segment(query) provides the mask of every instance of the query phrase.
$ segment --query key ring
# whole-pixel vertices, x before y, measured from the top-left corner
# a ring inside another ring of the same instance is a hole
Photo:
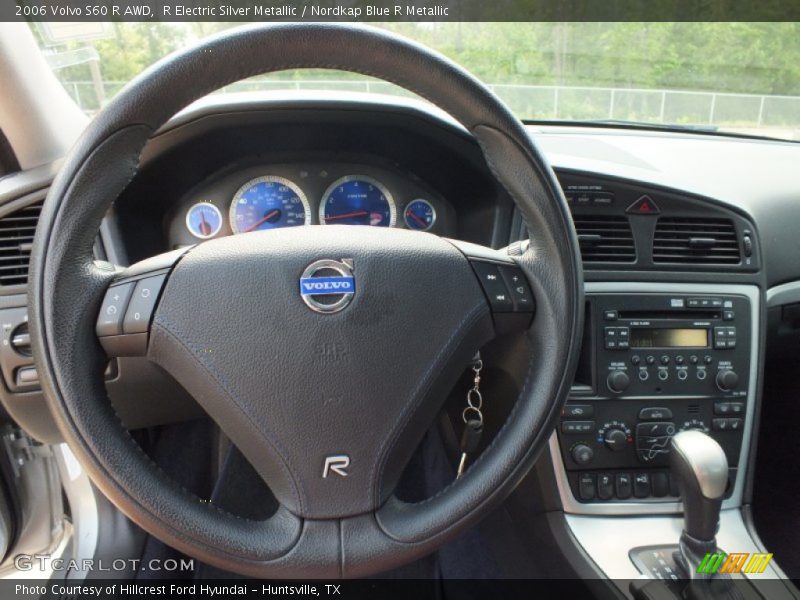
[[[465,424],[470,421],[469,415],[473,414],[476,416],[471,420],[477,420],[482,426],[483,422],[483,415],[480,409],[472,406],[466,406],[462,412],[462,418]]]

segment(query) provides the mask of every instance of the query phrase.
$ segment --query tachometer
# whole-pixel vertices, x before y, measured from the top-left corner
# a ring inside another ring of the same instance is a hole
[[[331,185],[324,194],[319,211],[320,224],[345,224],[383,226],[394,226],[396,221],[396,208],[392,196],[386,187],[376,180],[366,176],[358,175],[353,175],[340,178]]]
[[[230,206],[229,217],[232,230],[236,233],[241,233],[283,227],[299,226],[310,223],[311,212],[306,196],[298,186],[285,178],[274,176],[264,176],[248,181],[237,191]]]

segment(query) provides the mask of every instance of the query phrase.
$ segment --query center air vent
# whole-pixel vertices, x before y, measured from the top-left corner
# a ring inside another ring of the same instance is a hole
[[[42,206],[40,202],[15,211],[0,219],[0,286],[23,285],[27,283],[31,247]]]
[[[573,215],[573,219],[578,236],[583,261],[589,263],[605,262],[612,263],[633,263],[636,258],[636,253],[630,225],[627,217],[617,216],[591,215]]]
[[[741,260],[739,244],[734,223],[730,219],[720,218],[688,217],[663,217],[658,220],[655,231],[653,245],[653,263],[706,264],[731,265],[739,264]]]

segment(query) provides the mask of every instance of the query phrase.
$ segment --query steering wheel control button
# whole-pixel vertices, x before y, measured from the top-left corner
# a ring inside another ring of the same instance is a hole
[[[653,421],[668,420],[672,419],[673,415],[672,411],[668,408],[656,407],[648,407],[640,410],[638,417],[640,420],[649,421]]]
[[[534,312],[534,303],[533,296],[525,276],[520,268],[509,266],[500,266],[499,270],[511,296],[515,312]]]
[[[96,334],[100,337],[114,335],[120,335],[123,331],[123,320],[128,303],[135,284],[134,282],[129,282],[109,287],[106,293],[100,309],[96,326]]]
[[[476,261],[470,262],[480,281],[484,291],[489,300],[490,306],[494,312],[514,312],[514,302],[500,272],[500,268],[494,264]]]
[[[146,333],[162,286],[166,278],[165,274],[145,278],[137,281],[123,320],[123,334]]]

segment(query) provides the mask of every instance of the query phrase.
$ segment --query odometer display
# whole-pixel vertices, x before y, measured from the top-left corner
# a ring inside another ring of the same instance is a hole
[[[275,176],[264,176],[248,181],[236,193],[231,204],[229,216],[232,230],[236,233],[245,233],[253,231],[284,227],[298,226],[310,223],[310,207],[306,197],[300,188],[289,180]]]
[[[390,193],[383,184],[367,176],[356,175],[344,177],[334,182],[324,193],[319,213],[320,223],[325,224],[338,224],[365,225],[389,227],[395,225],[396,217],[396,210],[394,201]]]

